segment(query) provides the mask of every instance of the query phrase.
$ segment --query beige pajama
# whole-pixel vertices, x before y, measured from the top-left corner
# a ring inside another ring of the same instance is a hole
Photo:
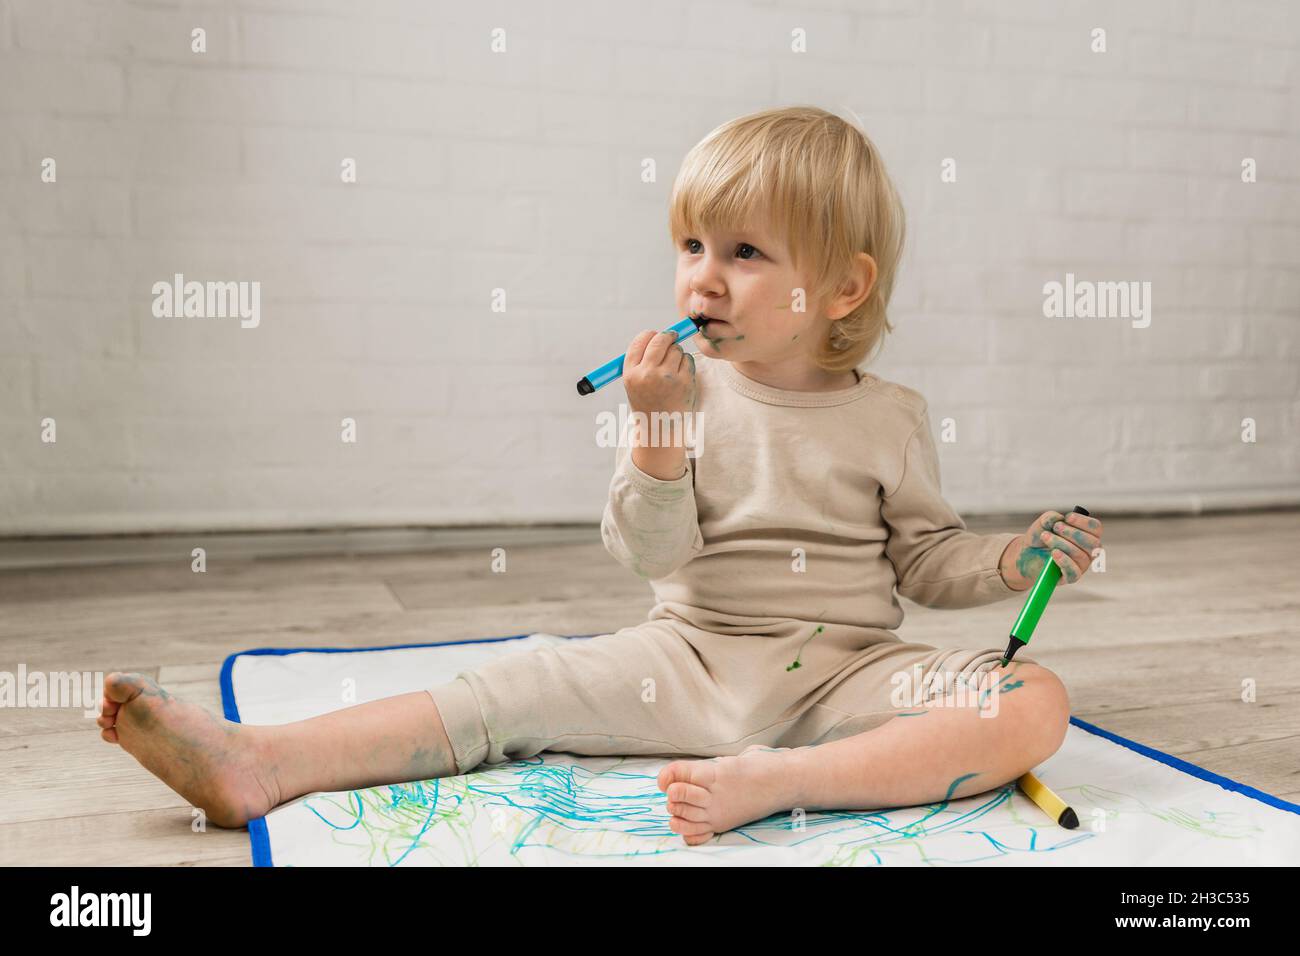
[[[957,674],[969,681],[996,666],[1005,645],[960,651],[901,642],[893,632],[904,616],[893,590],[926,606],[960,608],[992,603],[1013,594],[999,575],[998,558],[1014,534],[973,535],[941,496],[937,456],[925,402],[918,393],[865,372],[856,386],[833,392],[794,392],[754,383],[721,359],[697,356],[698,439],[684,475],[668,482],[642,473],[620,445],[601,530],[606,547],[619,562],[651,582],[657,600],[646,621],[609,634],[502,656],[431,689],[462,771],[555,750],[579,754],[687,755],[712,756],[738,753],[749,745],[801,747],[869,730],[916,705],[899,691],[900,681],[942,672],[945,687]]]

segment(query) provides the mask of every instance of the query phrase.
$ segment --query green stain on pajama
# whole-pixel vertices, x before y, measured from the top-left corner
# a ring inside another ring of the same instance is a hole
[[[786,671],[789,672],[802,666],[800,660],[803,650],[806,646],[814,637],[823,632],[824,627],[819,625],[813,633],[801,645],[798,653],[794,662],[786,667]]]

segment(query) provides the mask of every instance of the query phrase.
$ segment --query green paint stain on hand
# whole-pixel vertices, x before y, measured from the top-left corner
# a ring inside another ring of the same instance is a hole
[[[1051,557],[1048,549],[1035,546],[1023,548],[1016,561],[1016,570],[1021,578],[1031,583],[1036,580],[1046,562]]]

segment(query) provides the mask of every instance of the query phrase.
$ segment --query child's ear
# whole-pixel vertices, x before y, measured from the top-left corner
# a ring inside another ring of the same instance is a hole
[[[853,266],[834,304],[843,309],[842,315],[846,316],[861,305],[870,295],[878,279],[878,269],[874,258],[863,251],[855,255]]]
[[[874,258],[864,252],[858,254],[858,258],[862,261],[869,274],[866,279],[866,296],[869,296],[875,286],[878,276],[878,268]]]

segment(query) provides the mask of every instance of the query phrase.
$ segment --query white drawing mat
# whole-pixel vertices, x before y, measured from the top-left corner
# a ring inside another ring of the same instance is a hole
[[[594,757],[549,753],[449,778],[301,797],[248,824],[255,866],[658,865],[1294,865],[1300,858],[1300,807],[1072,718],[1065,743],[1035,774],[1077,812],[1081,826],[1071,831],[1056,825],[1014,785],[946,803],[902,809],[775,814],[691,848],[669,829],[665,801],[654,780],[666,758]],[[225,717],[255,725],[298,721],[343,707],[344,680],[354,681],[355,704],[431,687],[500,654],[581,638],[537,634],[450,644],[367,649],[255,650],[230,656],[220,674]]]

